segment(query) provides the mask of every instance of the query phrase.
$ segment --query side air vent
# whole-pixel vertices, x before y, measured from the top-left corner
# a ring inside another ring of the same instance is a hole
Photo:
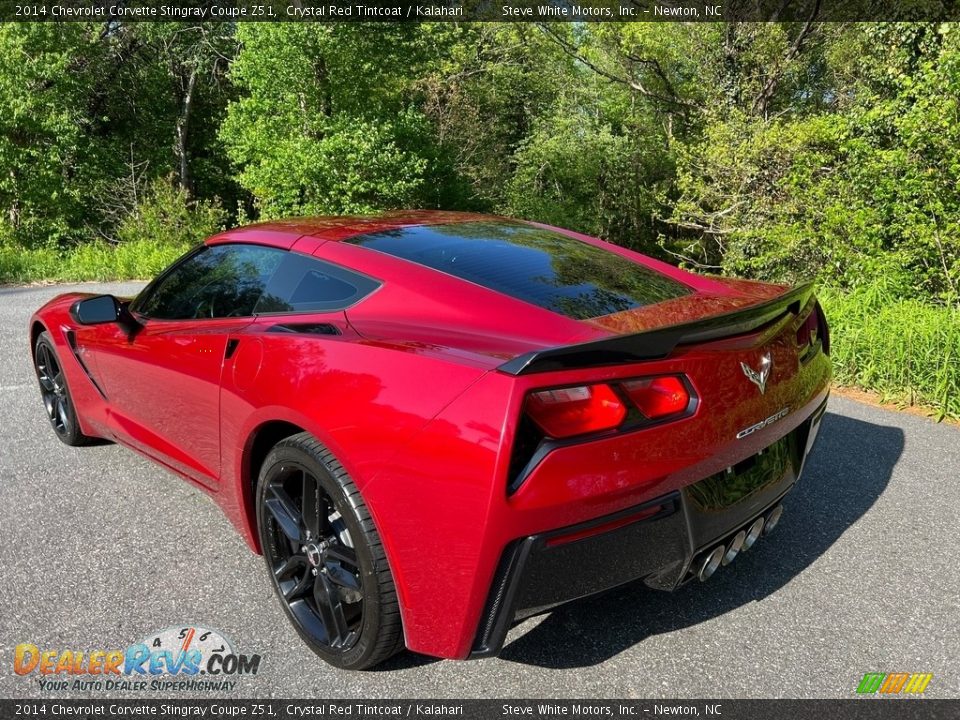
[[[318,335],[337,336],[342,334],[340,330],[334,325],[327,323],[286,323],[274,325],[269,328],[268,332]]]
[[[94,377],[83,358],[76,340],[75,334],[73,330],[67,330],[65,334],[68,344],[75,358],[95,389],[102,398],[106,400],[107,396]]]

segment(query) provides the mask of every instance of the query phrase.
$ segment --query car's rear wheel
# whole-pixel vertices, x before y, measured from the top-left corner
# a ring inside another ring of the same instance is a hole
[[[257,496],[257,515],[261,545],[274,588],[291,622],[308,645],[327,662],[343,669],[366,669],[389,658],[404,645],[395,587],[380,538],[366,507],[347,472],[323,445],[306,432],[282,440],[270,451],[261,468]]]
[[[81,432],[75,408],[60,361],[48,332],[44,331],[39,336],[34,348],[34,362],[44,407],[54,432],[61,441],[70,446],[81,446],[91,444],[96,439],[86,436]]]

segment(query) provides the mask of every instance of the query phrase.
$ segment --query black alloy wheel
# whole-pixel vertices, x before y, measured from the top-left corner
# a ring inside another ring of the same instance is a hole
[[[388,658],[402,646],[402,633],[395,589],[378,534],[353,482],[331,453],[310,435],[303,433],[282,441],[270,451],[261,470],[257,496],[257,512],[261,544],[273,585],[290,620],[308,645],[327,662],[345,669],[365,669]]]
[[[59,358],[48,333],[43,331],[38,338],[34,350],[34,364],[44,406],[51,425],[58,438],[67,445],[78,446],[90,444],[94,439],[81,433],[76,413]]]

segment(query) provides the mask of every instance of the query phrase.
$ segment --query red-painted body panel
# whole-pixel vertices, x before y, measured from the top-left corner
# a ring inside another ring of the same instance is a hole
[[[411,650],[462,658],[468,653],[498,559],[507,543],[516,538],[582,522],[628,508],[693,483],[751,456],[804,422],[825,399],[830,375],[829,359],[822,354],[801,369],[785,332],[775,340],[761,335],[689,350],[665,361],[585,371],[568,371],[511,378],[491,372],[450,406],[407,447],[384,478],[368,487],[365,493],[382,512],[384,525],[402,530],[391,551],[404,569],[405,587],[423,589],[421,600],[404,616]],[[513,438],[522,400],[531,389],[682,371],[690,377],[701,399],[697,413],[689,419],[553,450],[513,496],[507,497],[508,438]],[[775,372],[769,392],[762,396],[742,378],[740,358],[755,365],[761,349],[773,352]],[[787,406],[793,411],[783,421],[738,441],[735,433]],[[438,531],[436,539],[409,543],[405,540],[426,524]],[[436,584],[437,576],[463,578],[460,582]],[[432,457],[426,468],[420,459],[428,454]],[[423,551],[434,541],[437,552]]]
[[[41,308],[31,321],[32,337],[42,327],[52,333],[85,434],[115,439],[159,462],[211,493],[254,550],[258,550],[253,503],[255,472],[249,465],[253,438],[264,425],[281,421],[312,433],[336,455],[360,490],[382,538],[398,590],[407,646],[432,655],[460,658],[468,655],[501,553],[510,540],[607,515],[690,484],[753,455],[806,420],[825,398],[830,376],[829,359],[822,352],[801,363],[796,345],[797,319],[786,319],[752,334],[679,349],[664,359],[642,363],[514,376],[495,370],[500,364],[523,353],[671,325],[759,303],[784,292],[784,287],[694,275],[596,239],[561,231],[674,278],[694,291],[685,297],[582,322],[377,251],[338,241],[360,234],[411,225],[464,222],[489,217],[457,213],[410,212],[374,218],[307,218],[250,226],[217,235],[207,243],[257,243],[311,255],[365,274],[383,285],[346,311],[297,315],[297,322],[328,323],[341,334],[325,336],[268,332],[283,316],[183,321],[147,320],[135,334],[118,325],[79,326],[68,311],[80,294],[62,295]],[[658,374],[686,374],[700,399],[694,415],[678,421],[560,447],[548,453],[513,495],[506,493],[511,452],[525,397],[531,390]],[[764,351],[772,354],[774,370],[764,395],[745,378],[739,363],[755,366]],[[787,407],[790,413],[781,421],[737,441],[736,432]]]
[[[341,243],[327,243],[316,251],[316,256],[343,266],[359,268],[384,282],[383,287],[348,312],[351,323],[368,339],[403,343],[410,347],[418,346],[423,350],[475,354],[477,360],[490,369],[525,351],[584,341],[610,335],[608,330],[571,319],[471,283],[369,249]]]

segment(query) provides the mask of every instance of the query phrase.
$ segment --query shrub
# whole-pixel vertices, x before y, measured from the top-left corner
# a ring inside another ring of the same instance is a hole
[[[878,392],[885,398],[904,404],[920,404],[935,407],[937,419],[960,418],[960,311],[956,304],[935,305],[901,297],[883,280],[848,292],[824,288],[819,293],[831,330],[831,349],[836,381],[842,385],[853,385]]]
[[[168,245],[186,247],[196,244],[222,228],[227,215],[217,200],[211,201],[190,201],[183,190],[175,187],[169,179],[158,179],[150,185],[147,197],[133,209],[121,223],[116,233],[121,245],[125,243],[145,241],[161,242]]]
[[[226,214],[217,202],[190,202],[183,191],[177,189],[168,181],[160,180],[152,185],[147,196],[121,223],[117,230],[118,243],[113,244],[100,240],[79,244],[62,251],[49,247],[26,249],[17,246],[8,239],[4,224],[0,224],[0,282],[29,282],[54,280],[67,282],[98,281],[151,278],[191,247],[222,228]]]

